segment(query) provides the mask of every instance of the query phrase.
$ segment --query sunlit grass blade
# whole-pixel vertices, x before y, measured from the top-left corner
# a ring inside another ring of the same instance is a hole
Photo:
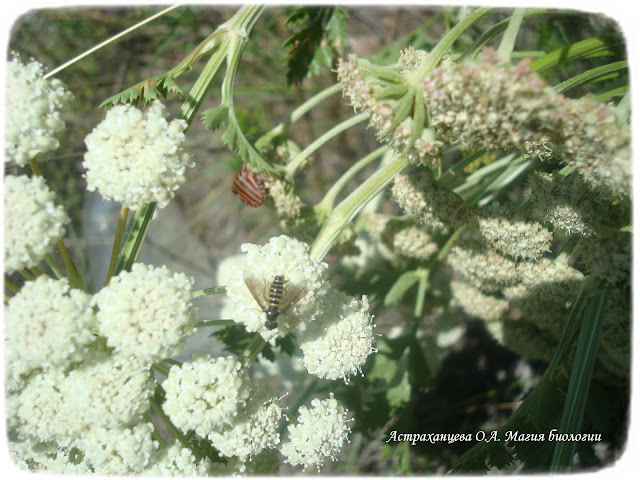
[[[615,62],[594,68],[573,77],[555,86],[554,88],[556,92],[561,93],[585,83],[588,83],[602,76],[628,67],[628,61]]]
[[[605,314],[604,309],[608,296],[608,284],[601,288],[599,295],[589,299],[585,307],[583,316],[581,320],[580,329],[575,356],[568,387],[567,395],[558,431],[560,433],[577,434],[581,432],[582,423],[590,386]],[[551,471],[561,472],[570,470],[573,464],[573,459],[576,449],[576,441],[571,442],[556,442],[551,465]]]

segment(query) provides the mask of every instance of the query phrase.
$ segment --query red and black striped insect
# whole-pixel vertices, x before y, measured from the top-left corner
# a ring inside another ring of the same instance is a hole
[[[268,288],[266,280],[260,281],[249,273],[245,271],[244,279],[247,286],[252,295],[266,316],[265,327],[270,330],[277,328],[277,322],[278,316],[299,301],[308,291],[302,286],[287,286],[283,275],[276,275]]]
[[[258,207],[263,203],[266,197],[266,192],[264,184],[258,177],[247,169],[243,167],[235,176],[232,188],[232,192],[238,197],[247,205],[251,207]]]

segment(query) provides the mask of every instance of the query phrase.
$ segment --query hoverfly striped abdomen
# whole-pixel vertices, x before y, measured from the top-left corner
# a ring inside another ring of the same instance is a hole
[[[270,330],[277,328],[277,320],[280,314],[281,314],[301,299],[308,291],[302,286],[288,286],[283,275],[276,275],[268,286],[266,280],[260,281],[249,273],[245,272],[244,280],[250,292],[266,316],[265,327]]]
[[[263,203],[266,197],[266,190],[264,184],[258,177],[247,169],[243,167],[235,176],[232,188],[232,192],[242,200],[247,205],[251,207],[258,207]]]
[[[280,313],[280,308],[284,294],[284,278],[278,274],[273,280],[269,289],[267,310],[265,311],[267,319],[265,325],[269,330],[277,328],[277,318]]]

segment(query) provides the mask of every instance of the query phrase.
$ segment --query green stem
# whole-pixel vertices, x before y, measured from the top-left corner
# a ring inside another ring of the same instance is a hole
[[[186,448],[191,448],[186,438],[182,433],[170,420],[163,411],[161,407],[153,397],[150,400],[150,404],[152,409],[169,429],[174,436],[179,442],[182,446]]]
[[[356,174],[373,161],[387,152],[391,148],[385,145],[367,155],[353,165],[337,180],[327,192],[322,200],[314,207],[317,211],[330,212],[334,206],[337,195]]]
[[[240,361],[242,365],[246,368],[250,366],[257,356],[263,349],[266,342],[258,332],[253,337],[251,342],[242,353],[240,357]]]
[[[138,257],[145,237],[155,210],[156,203],[153,202],[148,204],[144,204],[136,213],[129,225],[127,232],[124,239],[124,245],[120,254],[116,268],[113,274],[117,275],[120,271],[125,270],[129,271],[131,267]]]
[[[154,423],[152,421],[149,415],[145,412],[143,415],[143,417],[146,421],[152,425],[153,425],[154,430],[152,433],[153,436],[158,443],[160,448],[164,448],[166,445],[166,443],[162,437]]]
[[[20,274],[28,281],[32,281],[35,280],[35,277],[29,272],[25,269],[21,269],[20,271],[19,269]]]
[[[438,265],[444,261],[456,240],[466,227],[464,226],[460,226],[451,234],[445,243],[440,249],[437,255],[434,260],[435,264],[432,264],[431,268],[434,270],[436,269],[435,265]]]
[[[215,50],[211,57],[207,62],[201,73],[194,84],[177,114],[177,118],[185,120],[189,126],[191,124],[198,110],[212,85],[217,74],[224,62],[228,53],[228,46],[229,41],[225,40],[217,50]]]
[[[15,294],[16,294],[21,290],[15,284],[5,277],[4,282],[5,287],[10,291]]]
[[[368,111],[354,116],[340,123],[319,137],[306,148],[294,157],[286,167],[286,177],[292,179],[298,169],[309,156],[327,142],[342,132],[367,119],[369,115]]]
[[[61,238],[59,238],[57,243],[67,271],[67,274],[70,280],[71,284],[74,288],[83,289],[83,283],[80,277],[79,273],[68,252]]]
[[[54,273],[58,279],[64,278],[64,274],[62,270],[57,264],[51,255],[52,254],[46,254],[44,258],[46,263],[51,269]]]
[[[41,172],[38,164],[35,158],[31,158],[33,159],[30,159],[30,165],[35,176],[41,176]]]
[[[340,232],[366,204],[387,186],[395,176],[407,167],[410,163],[403,157],[399,155],[389,162],[385,164],[338,205],[330,215],[310,249],[310,256],[315,259],[320,260],[327,254],[333,242]]]
[[[419,278],[417,295],[416,300],[414,307],[414,317],[417,319],[421,318],[424,307],[424,303],[429,283],[428,282],[430,270],[423,268],[419,268],[415,271]]]
[[[509,63],[511,59],[511,55],[514,49],[515,43],[526,9],[522,8],[516,8],[509,21],[508,26],[501,40],[500,46],[498,48],[497,53],[500,63]]]
[[[255,143],[256,148],[260,151],[272,142],[273,139],[285,133],[290,126],[301,118],[312,109],[327,98],[341,91],[341,84],[335,84],[318,93],[306,101],[293,111],[286,119],[271,130],[260,137]]]
[[[231,319],[220,319],[218,320],[208,320],[200,321],[196,322],[195,326],[198,328],[202,327],[219,326],[223,326],[232,325],[236,324],[235,320]]]
[[[223,294],[227,291],[225,286],[216,286],[218,287],[213,287],[204,289],[196,290],[192,292],[192,299],[198,298],[198,297],[210,295],[215,294]]]
[[[123,206],[120,211],[120,215],[116,233],[113,244],[110,262],[107,275],[105,282],[105,285],[108,285],[112,277],[115,270],[118,256],[126,223],[128,217],[129,207]]]
[[[450,30],[430,52],[418,69],[412,72],[407,77],[408,83],[417,86],[422,80],[440,61],[445,54],[465,30],[470,27],[493,10],[493,8],[483,7],[475,10],[462,19],[455,27]]]

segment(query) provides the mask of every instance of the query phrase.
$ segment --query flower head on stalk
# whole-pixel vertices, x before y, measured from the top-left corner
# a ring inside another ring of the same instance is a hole
[[[73,95],[66,89],[59,79],[44,79],[45,67],[36,60],[24,65],[21,61],[19,55],[14,54],[7,66],[7,79],[5,131],[5,162],[11,162],[19,166],[23,166],[40,154],[55,150],[59,147],[59,143],[55,136],[64,129],[65,123],[61,118],[60,111],[73,99]]]
[[[86,354],[88,347],[95,339],[93,332],[98,322],[90,305],[91,296],[81,290],[70,288],[69,283],[66,279],[55,280],[41,274],[36,280],[27,282],[22,288],[8,303],[5,313],[5,344],[7,387],[10,391],[17,389],[24,381],[22,377],[37,369],[53,367],[65,368],[75,362],[81,361]]]
[[[405,156],[413,164],[430,164],[436,161],[444,144],[429,125],[425,103],[417,84],[408,77],[424,60],[426,53],[409,47],[401,52],[398,63],[384,67],[376,65],[350,54],[346,60],[340,59],[337,69],[338,79],[342,86],[344,95],[348,97],[354,109],[370,112],[369,126],[376,130],[378,139]]]
[[[325,275],[327,264],[310,258],[307,244],[283,235],[272,239],[265,245],[243,244],[240,249],[247,254],[239,266],[236,275],[229,279],[226,292],[228,298],[234,307],[232,315],[237,322],[242,323],[249,332],[259,332],[264,339],[268,341],[291,331],[304,331],[307,323],[312,321],[322,313],[320,299],[329,289]],[[283,303],[296,291],[300,297],[285,311],[277,317],[277,329],[267,329],[264,307],[268,304],[271,295],[269,291],[276,276],[283,277]]]
[[[208,438],[221,455],[228,457],[236,457],[244,462],[266,449],[271,449],[280,443],[280,436],[278,432],[279,423],[282,416],[282,410],[267,386],[254,392],[244,406],[241,406],[231,425],[216,428],[209,433]]]
[[[372,317],[368,312],[369,306],[366,296],[360,301],[350,297],[337,290],[332,290],[322,299],[325,306],[325,315],[310,325],[308,329],[299,336],[300,346],[304,356],[303,361],[308,371],[318,377],[333,380],[341,378],[348,382],[349,376],[362,372],[361,368],[370,354],[377,351],[373,346],[374,340]]]
[[[300,407],[297,423],[288,425],[288,433],[289,439],[280,447],[280,451],[285,457],[285,462],[295,465],[302,465],[304,469],[313,466],[321,467],[327,458],[334,460],[345,442],[349,443],[348,436],[350,429],[347,418],[347,412],[341,404],[331,394],[329,399],[324,400],[316,399],[311,401],[312,408]]]
[[[182,146],[185,139],[184,131],[187,127],[186,121],[177,119],[170,122],[166,120],[167,113],[163,104],[155,101],[145,112],[128,105],[116,106],[108,111],[106,117],[85,139],[87,150],[84,159],[83,165],[87,170],[85,174],[88,191],[98,190],[103,197],[117,201],[133,210],[138,209],[141,204],[156,202],[161,209],[172,199],[177,189],[186,182],[186,169],[192,167],[194,163],[189,154],[183,151]]]
[[[234,357],[229,356],[214,359],[200,358],[188,363],[172,367],[167,378],[162,385],[166,393],[166,399],[162,408],[173,424],[185,433],[193,431],[204,439],[214,430],[233,425],[235,418],[244,407],[252,392],[252,388],[248,374]]]
[[[42,442],[56,442],[60,445],[71,445],[76,439],[85,435],[87,431],[99,428],[111,429],[139,421],[148,407],[148,401],[153,391],[155,384],[147,369],[142,369],[136,364],[104,354],[99,354],[87,359],[78,368],[71,370],[59,368],[50,368],[31,375],[22,390],[16,394],[7,415],[16,419],[16,427],[13,431],[23,438],[32,438]]]
[[[191,303],[191,287],[194,280],[181,273],[172,275],[166,267],[157,268],[141,264],[134,264],[129,272],[123,271],[93,297],[92,304],[98,308],[97,316],[99,332],[107,339],[107,345],[114,347],[117,354],[137,359],[142,364],[147,365],[178,353],[186,340],[195,330],[196,312]]]
[[[54,247],[57,239],[63,236],[65,232],[65,225],[71,221],[62,207],[55,204],[55,194],[48,187],[44,179],[38,176],[31,178],[25,175],[19,176],[7,175],[4,182],[5,190],[5,254],[4,259],[6,273],[12,273],[18,270],[38,264]]]

